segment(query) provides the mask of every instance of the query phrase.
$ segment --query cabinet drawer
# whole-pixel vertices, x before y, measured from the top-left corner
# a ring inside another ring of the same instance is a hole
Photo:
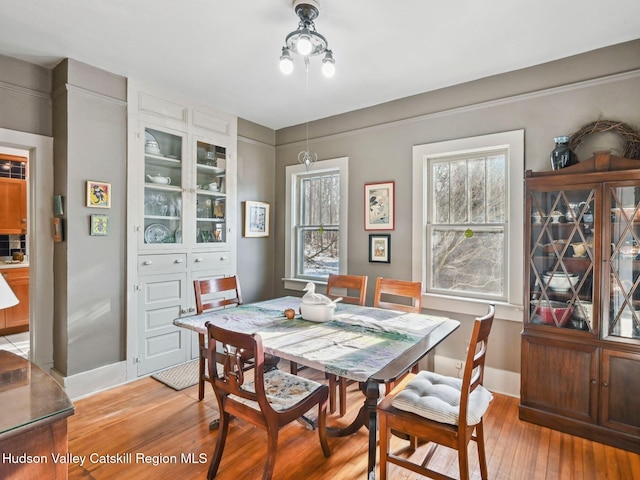
[[[219,252],[193,253],[192,255],[190,264],[193,271],[202,270],[207,270],[227,268],[230,264],[230,252],[226,251],[221,251]]]
[[[142,275],[162,273],[169,273],[186,271],[187,265],[186,254],[164,254],[160,255],[142,255],[138,257],[138,273]]]

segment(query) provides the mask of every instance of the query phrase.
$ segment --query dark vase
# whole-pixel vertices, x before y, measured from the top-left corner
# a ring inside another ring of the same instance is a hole
[[[551,154],[551,164],[552,170],[556,170],[578,163],[575,154],[569,147],[569,136],[563,136],[554,138],[556,146]]]

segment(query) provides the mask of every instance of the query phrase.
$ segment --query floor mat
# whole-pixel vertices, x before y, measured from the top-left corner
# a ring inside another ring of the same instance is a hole
[[[199,360],[195,360],[158,372],[152,375],[153,378],[176,390],[182,390],[198,383],[199,369]]]

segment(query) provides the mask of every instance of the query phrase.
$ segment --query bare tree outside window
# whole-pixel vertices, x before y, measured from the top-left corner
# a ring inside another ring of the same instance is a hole
[[[340,177],[339,173],[325,173],[321,174],[302,176],[299,179],[300,215],[297,227],[297,239],[298,257],[297,274],[302,277],[327,277],[329,273],[339,273],[339,247]]]
[[[506,252],[506,213],[507,198],[506,151],[492,151],[479,154],[434,159],[430,163],[431,190],[430,201],[431,220],[427,227],[429,242],[427,255],[430,260],[429,291],[453,294],[504,298],[506,293],[504,265]]]

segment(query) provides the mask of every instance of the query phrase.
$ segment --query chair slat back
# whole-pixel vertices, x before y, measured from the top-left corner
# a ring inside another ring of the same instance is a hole
[[[328,278],[327,287],[327,296],[332,299],[342,297],[342,302],[352,304],[364,306],[366,300],[367,276],[345,275],[338,275],[330,274]],[[345,295],[340,295],[335,292],[336,289],[345,289]],[[349,295],[350,291],[355,291],[358,295]]]
[[[474,327],[471,337],[463,374],[460,404],[459,425],[461,426],[466,425],[468,400],[471,393],[480,385],[482,385],[484,377],[484,370],[488,340],[492,325],[495,313],[495,307],[490,304],[488,313],[482,317],[476,318],[474,322]]]
[[[219,308],[231,305],[239,305],[243,304],[239,282],[236,276],[215,278],[200,280],[194,280],[194,288],[196,304],[196,311],[199,314],[212,309]]]
[[[209,322],[205,323],[208,333],[208,345],[207,352],[208,356],[209,374],[212,381],[214,390],[221,396],[226,397],[231,394],[263,404],[267,403],[264,388],[263,366],[264,360],[264,352],[261,337],[257,334],[248,334],[236,332],[218,327]],[[255,367],[250,370],[245,369],[246,357],[254,358]],[[220,373],[216,367],[216,363],[221,363],[224,367]],[[247,389],[245,385],[250,382],[254,387]],[[217,343],[222,346],[222,350],[216,347]]]
[[[411,313],[420,313],[421,309],[422,295],[422,282],[417,282],[391,279],[378,277],[376,283],[376,287],[374,297],[374,307],[386,309],[398,310]],[[396,297],[406,297],[412,302],[408,305],[404,303],[398,303],[381,299],[383,295]]]

